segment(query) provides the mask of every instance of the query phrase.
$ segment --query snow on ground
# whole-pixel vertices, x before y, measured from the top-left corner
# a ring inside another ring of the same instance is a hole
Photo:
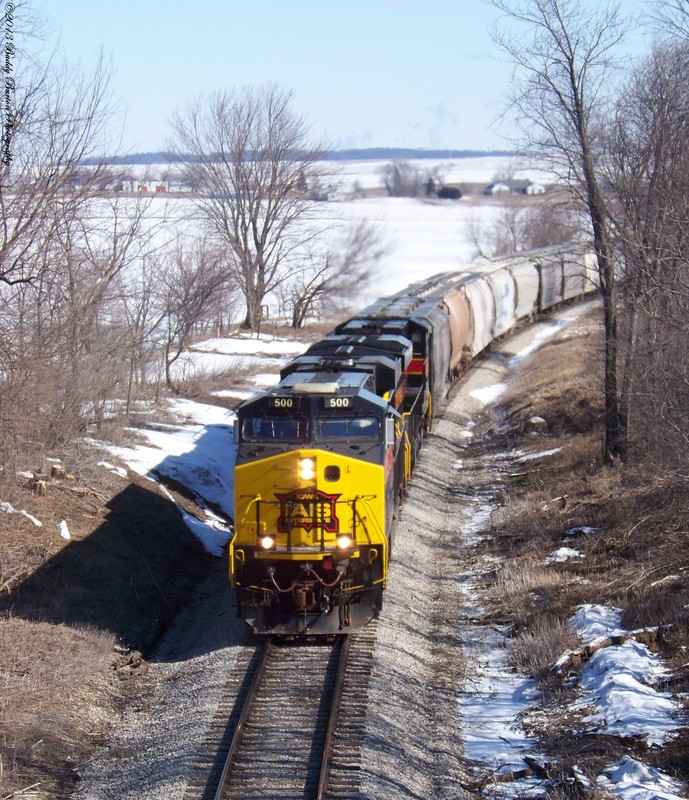
[[[528,738],[518,719],[537,701],[535,682],[513,671],[509,663],[506,632],[497,626],[478,624],[465,624],[462,628],[462,637],[467,663],[466,673],[469,678],[459,694],[458,707],[465,739],[465,756],[503,779],[489,784],[490,797],[495,799],[522,796],[541,796],[543,782],[535,778],[516,781],[507,780],[507,775],[525,768],[524,755],[535,755],[536,742]],[[491,498],[477,497],[461,522],[464,546],[471,547],[483,538],[491,515],[496,507]],[[470,571],[459,576],[465,597],[466,619],[478,623],[485,612],[478,598],[482,577]],[[479,402],[484,403],[483,397],[477,396]]]
[[[229,519],[233,516],[234,490],[233,472],[236,450],[233,439],[233,427],[234,413],[223,408],[186,400],[178,400],[170,403],[168,409],[179,417],[180,423],[166,425],[156,424],[137,431],[143,442],[128,447],[106,446],[109,452],[124,462],[134,472],[157,482],[159,476],[175,481],[194,493],[198,505],[205,511],[206,520],[200,521],[180,509],[191,532],[200,539],[208,551],[219,556],[230,537]],[[106,462],[102,463],[107,468],[113,468]]]
[[[470,680],[463,688],[459,697],[458,706],[465,738],[465,756],[475,762],[479,762],[494,775],[501,776],[524,769],[523,755],[535,755],[536,743],[527,737],[517,720],[531,705],[537,703],[538,695],[534,682],[514,672],[509,664],[504,633],[486,626],[468,626],[462,637],[467,659],[470,663]],[[542,792],[542,781],[532,778],[516,782],[507,781],[490,784],[491,798],[509,798],[517,796],[529,796],[532,791]]]
[[[569,624],[574,628],[578,636],[584,645],[591,645],[599,643],[609,637],[616,636],[623,636],[625,632],[621,627],[621,613],[620,609],[593,604],[583,604],[577,611],[571,619]]]
[[[299,355],[303,350],[305,345],[301,342],[263,334],[259,335],[243,335],[239,334],[231,338],[215,338],[196,344],[193,349],[197,352],[210,352],[228,355],[241,355],[246,357],[269,356],[282,357],[288,355]]]
[[[244,358],[220,352],[203,352],[194,347],[182,354],[172,366],[172,374],[175,380],[180,381],[188,380],[206,375],[221,375],[228,374],[231,378],[233,374],[240,375],[243,370],[261,366],[272,370],[271,375],[279,375],[280,369],[289,359],[284,359],[256,356],[248,356]]]
[[[546,324],[540,325],[532,340],[510,359],[511,367],[538,349],[545,341],[553,336],[563,327],[576,319],[576,315],[572,316],[562,316],[552,320]],[[484,406],[495,402],[504,392],[508,388],[506,383],[501,382],[494,384],[471,391],[471,396],[478,400]],[[524,455],[524,460],[539,457],[550,453]]]
[[[572,709],[588,710],[588,716],[579,718],[597,732],[624,737],[644,737],[649,746],[667,741],[678,727],[681,708],[669,695],[655,688],[668,673],[657,655],[650,652],[646,646],[629,639],[621,645],[606,647],[597,651],[587,663],[578,682],[581,697],[573,704]],[[683,786],[663,773],[630,757],[625,757],[616,764],[610,766],[597,778],[597,786],[611,790],[625,800],[678,800],[685,795]],[[621,617],[619,609],[589,604],[580,607],[569,623],[573,627],[584,644],[593,644],[610,637],[624,636],[627,632],[620,625]]]
[[[514,454],[516,458],[520,463],[532,460],[540,459],[559,452],[562,448],[553,448],[548,450],[532,452],[526,452],[526,453],[515,451]]]
[[[624,737],[644,737],[649,745],[661,744],[667,741],[679,725],[678,716],[681,708],[670,695],[655,688],[670,674],[657,654],[651,653],[646,645],[632,640],[628,640],[621,644],[602,648],[595,653],[586,664],[578,682],[580,697],[571,708],[589,713],[580,719],[599,732]],[[596,605],[585,605],[580,608],[569,622],[586,645],[612,637],[619,637],[629,633],[620,627],[620,611]]]
[[[510,773],[516,775],[526,766],[522,757],[529,755],[539,761],[536,743],[528,738],[520,721],[539,700],[532,681],[512,671],[509,661],[509,639],[497,626],[463,625],[462,635],[468,663],[467,674],[469,678],[459,697],[458,710],[464,729],[467,757],[482,764],[499,779],[487,786],[491,798],[543,797],[543,783],[532,775],[513,781],[505,779]],[[680,706],[657,687],[667,673],[658,656],[636,641],[629,640],[622,644],[602,648],[588,661],[577,683],[579,697],[572,706],[582,729],[623,737],[645,737],[649,747],[667,741],[679,724]],[[628,757],[604,770],[597,783],[625,800],[674,800],[682,797],[682,787],[665,774]],[[621,628],[621,610],[592,604],[580,607],[569,622],[584,645],[599,643],[611,637],[625,637],[630,633]],[[484,536],[494,507],[491,498],[478,496],[461,524],[465,545],[470,547]],[[513,366],[577,316],[568,310],[568,316],[550,320],[532,337],[532,341],[509,359]],[[479,598],[480,579],[474,572],[459,576],[465,595],[467,620],[479,620],[483,613]],[[495,402],[507,387],[501,382],[469,391],[469,395],[483,405]],[[549,562],[583,557],[574,548],[562,547],[548,558]],[[522,461],[527,457],[547,458],[557,450],[530,454],[510,452],[509,457]],[[472,420],[467,426],[468,439],[474,426]],[[452,468],[461,468],[461,458]]]
[[[583,554],[575,549],[567,547],[561,547],[545,559],[545,563],[562,563],[574,559],[584,558]]]
[[[375,197],[321,202],[314,205],[314,219],[346,222],[367,219],[375,224],[389,249],[381,263],[380,277],[376,287],[363,297],[364,302],[398,291],[413,281],[443,271],[454,270],[475,258],[468,231],[470,225],[487,226],[501,213],[501,207],[479,195],[455,201],[428,201],[424,199]],[[153,193],[148,196],[122,197],[117,202],[125,208],[145,207],[144,225],[152,247],[165,247],[178,238],[196,233],[201,224],[200,213],[190,198],[168,193]],[[467,158],[410,160],[411,165],[423,172],[442,165],[445,182],[489,184],[496,175],[512,172],[517,179],[548,180],[552,178],[536,168],[532,169],[509,156],[484,156]],[[336,172],[334,182],[341,188],[342,197],[349,196],[355,183],[367,190],[382,188],[380,170],[390,159],[378,161],[329,162],[325,167]],[[103,201],[93,209],[94,222],[107,219],[112,213],[110,201]],[[266,298],[276,311],[278,305],[274,298]]]
[[[649,745],[664,743],[678,726],[679,722],[673,718],[681,709],[668,693],[659,692],[655,687],[669,672],[662,664],[658,656],[651,653],[645,645],[634,641],[628,641],[621,645],[605,648],[599,651],[588,661],[578,682],[581,696],[572,707],[577,710],[590,712],[580,717],[580,721],[597,732],[623,737],[637,736],[645,739]]]
[[[236,372],[241,373],[247,369],[260,366],[272,370],[256,383],[260,386],[268,386],[277,382],[281,368],[306,349],[307,345],[303,342],[261,334],[257,336],[239,333],[231,338],[213,338],[196,344],[183,354],[173,366],[173,373],[176,379],[188,378],[201,375]],[[228,396],[238,396],[229,388],[223,395]]]
[[[512,358],[511,363],[515,364],[524,359],[536,350],[548,339],[558,333],[560,329],[577,320],[577,314],[571,314],[566,316],[560,316],[539,329],[531,342],[523,348]]]
[[[520,722],[532,706],[537,706],[539,696],[533,681],[512,671],[509,661],[509,640],[497,627],[466,625],[462,635],[469,667],[466,672],[470,677],[459,696],[458,709],[465,733],[465,756],[486,766],[497,779],[490,786],[490,798],[542,797],[543,782],[534,776],[506,781],[506,775],[525,769],[524,755],[539,758],[535,742],[527,737]],[[582,729],[624,737],[645,737],[650,746],[667,741],[678,727],[681,708],[669,695],[655,688],[668,673],[657,655],[651,653],[646,646],[630,640],[622,644],[601,649],[588,661],[577,683],[580,695],[571,708],[579,711],[578,719]],[[625,800],[677,800],[684,796],[682,786],[657,770],[631,758],[626,758],[605,770],[597,783]],[[569,621],[585,645],[613,636],[622,636],[629,632],[621,628],[619,610],[596,605],[585,605]],[[471,542],[480,537],[493,506],[478,498],[462,526]],[[482,610],[478,601],[477,587],[480,579],[468,572],[460,577],[465,588],[468,619],[480,618]]]
[[[685,796],[682,785],[657,769],[645,765],[629,756],[625,756],[618,762],[607,769],[597,780],[597,786],[602,789],[610,790],[618,797],[628,800],[679,800]]]
[[[501,383],[481,388],[471,391],[471,396],[478,400],[482,405],[486,406],[496,401],[503,393],[507,388],[507,384]]]
[[[18,514],[28,519],[35,527],[42,527],[42,522],[24,510],[16,510],[9,502],[0,501],[0,511],[10,514]]]

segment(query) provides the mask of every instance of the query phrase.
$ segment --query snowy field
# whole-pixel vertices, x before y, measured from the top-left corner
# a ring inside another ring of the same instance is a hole
[[[411,283],[441,272],[458,270],[476,257],[476,251],[470,240],[469,227],[476,224],[482,229],[488,229],[501,212],[500,206],[476,204],[469,198],[457,201],[429,202],[408,198],[388,198],[380,197],[329,204],[335,217],[343,222],[365,219],[375,224],[386,250],[381,262],[378,281],[368,291],[359,293],[362,306],[374,299],[400,291]]]
[[[445,159],[417,159],[410,162],[421,171],[439,170],[442,174],[443,181],[447,184],[476,183],[491,183],[499,174],[503,177],[508,172],[516,179],[529,179],[533,181],[551,180],[552,176],[541,169],[516,158],[503,156],[482,156],[476,157]],[[381,170],[391,162],[387,160],[356,160],[341,162],[339,173],[339,182],[343,191],[351,191],[356,185],[367,190],[381,187]]]
[[[352,161],[348,162],[327,162],[327,170],[333,170],[332,185],[340,199],[315,204],[315,216],[338,224],[367,219],[375,225],[386,250],[376,284],[360,296],[362,305],[377,297],[393,293],[415,281],[442,271],[455,270],[476,257],[468,232],[470,224],[488,229],[501,209],[496,204],[482,202],[482,196],[463,197],[460,201],[428,201],[424,199],[371,197],[348,200],[355,186],[368,190],[382,189],[381,170],[387,161]],[[474,183],[487,185],[498,175],[508,173],[533,180],[553,180],[551,176],[506,157],[488,156],[477,158],[433,160],[420,159],[410,162],[422,172],[440,167],[446,183]],[[152,245],[164,247],[178,236],[192,233],[200,228],[201,220],[193,204],[189,199],[162,194],[141,197],[138,202],[147,205],[146,218]],[[104,204],[103,217],[109,215],[108,206]],[[275,299],[267,298],[275,311]]]
[[[352,286],[350,302],[353,312],[378,298],[400,291],[411,283],[441,272],[457,271],[477,257],[476,249],[471,240],[470,228],[488,232],[501,212],[501,206],[494,202],[483,202],[483,198],[465,197],[458,201],[428,201],[424,199],[377,197],[316,203],[315,209],[319,218],[332,227],[329,235],[334,236],[347,225],[366,220],[374,225],[384,250],[375,280],[368,286]],[[191,233],[200,228],[201,221],[191,201],[185,198],[167,197],[163,195],[146,198],[146,220],[154,246],[165,247],[174,237]],[[492,157],[452,159],[439,162],[420,160],[413,162],[421,171],[443,163],[447,182],[471,182],[488,184],[496,174],[510,170],[519,176],[544,177],[537,170],[517,169],[511,158]],[[220,371],[237,365],[236,355],[244,355],[242,345],[213,343],[200,343],[174,366],[175,378],[186,378],[208,371]],[[357,161],[333,164],[339,173],[336,183],[347,197],[355,183],[369,189],[381,186],[380,170],[386,161]],[[287,355],[295,355],[286,343],[284,353],[261,351],[265,368],[262,385],[272,384]],[[265,298],[271,315],[280,316],[280,310],[275,297]]]

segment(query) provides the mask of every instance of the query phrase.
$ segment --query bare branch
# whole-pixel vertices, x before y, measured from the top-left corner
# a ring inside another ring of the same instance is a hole
[[[673,38],[677,38],[683,40],[689,39],[689,0],[656,0],[653,7],[653,11],[650,16],[652,21],[661,34],[665,34]]]

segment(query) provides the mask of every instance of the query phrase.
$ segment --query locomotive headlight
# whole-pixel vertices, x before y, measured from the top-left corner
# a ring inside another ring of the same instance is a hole
[[[272,549],[275,545],[275,537],[270,535],[264,535],[259,538],[259,543],[262,549],[267,550]]]
[[[308,458],[304,458],[299,461],[298,473],[300,480],[307,481],[313,480],[316,475],[316,464],[314,459]]]
[[[342,535],[337,538],[336,542],[339,549],[346,550],[351,548],[353,544],[353,540],[351,536],[347,535]]]

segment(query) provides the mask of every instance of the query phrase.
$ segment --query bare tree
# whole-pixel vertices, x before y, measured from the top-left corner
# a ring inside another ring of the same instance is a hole
[[[179,388],[173,374],[173,367],[189,344],[195,333],[201,332],[203,323],[207,319],[208,309],[220,293],[229,295],[228,274],[222,251],[205,240],[179,242],[172,252],[166,255],[161,262],[161,273],[159,277],[159,306],[161,310],[160,329],[164,355],[165,380],[167,385],[173,392],[178,393]]]
[[[195,200],[217,241],[224,244],[232,258],[230,266],[246,302],[245,328],[260,327],[264,297],[299,271],[299,256],[318,233],[317,226],[304,224],[313,216],[312,192],[322,179],[322,148],[310,144],[307,125],[292,109],[292,93],[274,86],[261,89],[248,88],[236,93],[223,92],[193,101],[184,112],[175,113],[173,122],[175,137],[171,147],[185,159],[187,179],[197,189]]]
[[[9,284],[34,280],[40,259],[34,257],[54,234],[55,207],[59,206],[65,216],[76,216],[82,205],[99,190],[104,166],[98,163],[85,171],[82,165],[83,160],[95,157],[105,142],[105,125],[110,113],[108,102],[109,75],[102,58],[88,79],[74,69],[59,66],[52,60],[41,66],[20,63],[15,68],[23,76],[12,92],[6,92],[3,110],[3,128],[12,133],[4,143],[4,156],[0,164],[0,281]]]
[[[360,220],[341,230],[332,244],[325,252],[310,254],[307,260],[308,266],[297,274],[290,283],[283,286],[280,291],[281,305],[291,314],[291,327],[300,328],[311,314],[318,313],[320,317],[337,313],[345,313],[359,295],[377,276],[380,262],[386,250],[377,229],[367,220]]]
[[[676,37],[684,40],[689,39],[689,0],[656,0],[652,17],[660,31],[664,34],[668,34],[672,37]]]
[[[572,241],[579,232],[580,222],[568,198],[551,195],[543,197],[512,197],[506,198],[493,224],[489,227],[474,219],[467,224],[467,234],[477,253],[481,257],[491,258]]]
[[[689,68],[689,42],[675,39],[656,45],[652,55],[634,70],[619,100],[609,139],[609,180],[617,198],[615,222],[618,246],[625,256],[625,286],[626,366],[623,377],[623,397],[629,409],[631,440],[646,453],[686,467],[686,416],[689,411],[689,363],[685,344],[689,329],[689,278],[686,267],[689,257],[689,95],[686,79]]]
[[[382,167],[382,179],[389,196],[394,197],[415,197],[420,194],[423,181],[420,171],[408,161],[403,159],[397,159]]]
[[[16,453],[29,448],[32,442],[50,440],[60,433],[50,425],[49,408],[56,408],[64,399],[53,383],[56,374],[53,342],[39,334],[49,306],[57,307],[57,299],[43,293],[47,285],[57,286],[56,274],[65,264],[54,256],[66,242],[62,236],[66,219],[71,221],[72,231],[97,191],[103,166],[97,162],[86,171],[81,162],[104,151],[110,114],[107,70],[102,57],[87,78],[76,69],[61,66],[54,52],[45,56],[38,35],[41,23],[20,3],[12,14],[9,3],[2,21],[5,61],[4,97],[0,109],[3,138],[0,165],[0,349],[4,365],[0,372],[0,407],[13,412],[5,415],[0,450],[0,463],[9,464]]]
[[[156,302],[157,295],[158,277],[161,270],[159,254],[146,254],[140,260],[136,269],[129,270],[118,277],[119,315],[127,331],[127,345],[125,350],[127,363],[127,386],[125,411],[128,416],[131,411],[137,387],[147,384],[149,377],[149,365],[154,362],[158,351],[159,343],[156,333],[165,314]]]
[[[85,207],[79,216],[63,216],[60,206],[55,205],[51,239],[34,257],[37,275],[30,281],[5,286],[1,294],[9,301],[7,317],[0,324],[5,337],[13,326],[13,345],[36,380],[35,390],[28,393],[23,405],[45,426],[37,441],[57,443],[68,440],[90,421],[102,425],[107,408],[122,394],[125,383],[129,341],[120,310],[120,279],[147,250],[150,227],[142,225],[147,204],[127,198],[110,199],[101,198],[89,214]]]
[[[417,197],[423,194],[432,194],[435,186],[442,185],[446,168],[442,164],[422,170],[407,160],[399,158],[391,161],[380,168],[381,182],[390,197]]]
[[[525,25],[528,36],[496,30],[494,38],[515,66],[514,94],[511,107],[522,127],[524,140],[530,152],[549,162],[585,208],[596,254],[604,309],[605,337],[605,460],[611,462],[624,455],[626,446],[626,424],[621,412],[618,385],[618,363],[617,296],[609,214],[599,172],[601,119],[609,104],[606,92],[611,86],[616,49],[629,22],[620,15],[619,5],[592,9],[573,0],[491,0],[492,4],[507,15],[511,21]]]

